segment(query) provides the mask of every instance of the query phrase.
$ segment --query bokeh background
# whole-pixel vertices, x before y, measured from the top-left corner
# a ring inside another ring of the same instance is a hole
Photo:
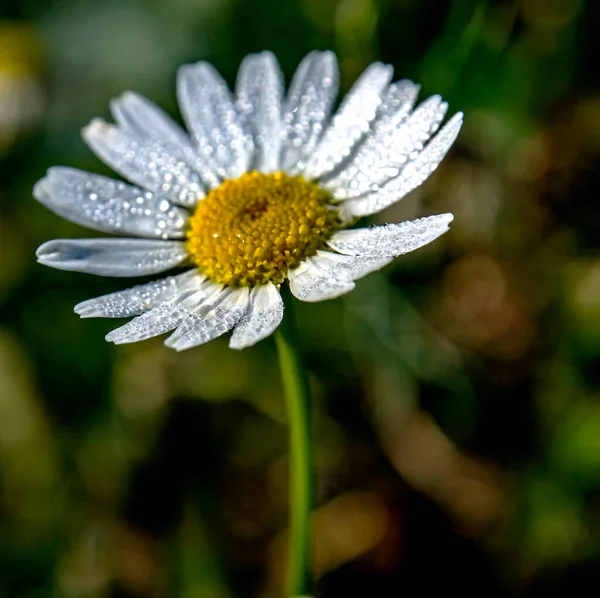
[[[297,306],[313,389],[319,501],[315,517],[316,595],[322,598],[450,594],[466,596],[566,596],[600,589],[600,81],[595,42],[600,36],[600,2],[567,0],[1,0],[0,5],[0,598],[158,597],[268,598],[281,596],[287,515],[287,444],[284,405],[272,338],[240,353],[228,350],[224,339],[180,355],[168,351],[159,339],[117,348],[102,340],[115,322],[78,319],[71,308],[79,301],[126,287],[128,282],[52,270],[35,264],[34,249],[49,238],[95,235],[52,215],[32,198],[31,188],[52,164],[108,172],[85,146],[78,132],[93,116],[108,116],[108,100],[128,88],[146,94],[178,118],[173,85],[178,64],[210,59],[231,83],[244,54],[269,48],[276,53],[288,80],[301,57],[312,49],[334,49],[339,56],[343,91],[373,59],[393,63],[397,78],[408,77],[423,84],[422,98],[437,92],[467,116],[462,134],[448,158],[428,182],[376,220],[391,222],[450,210],[457,216],[449,235],[362,281],[351,295],[325,303]]]

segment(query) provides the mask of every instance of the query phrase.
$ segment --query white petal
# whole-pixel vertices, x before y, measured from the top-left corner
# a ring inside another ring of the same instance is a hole
[[[215,164],[219,169],[220,175],[236,178],[248,169],[252,144],[243,129],[234,106],[232,95],[225,82],[215,69],[205,61],[190,65],[184,65],[179,69],[177,85],[177,91],[181,110],[201,155]]]
[[[128,185],[124,182],[66,167],[54,167],[48,170],[48,174],[35,185],[33,193],[37,200],[57,214],[77,224],[101,231],[149,237],[168,238],[179,238],[185,236],[184,228],[188,218],[187,212],[153,193]]]
[[[417,249],[431,242],[449,230],[449,224],[454,218],[452,214],[442,214],[400,223],[359,229],[338,231],[327,243],[331,248],[342,254],[375,258],[395,257]]]
[[[391,84],[385,91],[377,112],[377,116],[371,124],[371,131],[361,139],[361,141],[352,148],[353,155],[347,164],[337,164],[333,172],[325,174],[323,185],[335,190],[340,187],[344,189],[349,182],[353,183],[352,178],[347,175],[354,172],[354,176],[361,176],[357,164],[366,164],[370,162],[375,165],[380,164],[382,160],[388,160],[388,154],[398,127],[407,119],[413,107],[419,93],[419,86],[407,79]]]
[[[270,335],[279,325],[282,319],[284,307],[282,299],[278,290],[271,282],[266,285],[253,287],[250,296],[250,308],[247,313],[236,326],[231,337],[229,346],[234,349],[242,349],[253,345]]]
[[[198,312],[190,315],[182,322],[174,333],[165,341],[165,345],[179,351],[185,350],[205,343],[218,337],[234,327],[247,312],[249,305],[249,292],[247,288],[230,290],[221,300],[208,305],[202,305]]]
[[[189,315],[189,311],[171,303],[167,303],[142,314],[126,324],[112,331],[105,337],[107,341],[117,344],[123,344],[141,341],[166,333],[174,329]]]
[[[347,280],[340,280],[330,276],[315,264],[313,258],[309,258],[297,268],[288,272],[289,283],[291,292],[300,300],[308,302],[316,302],[328,299],[332,299],[345,294],[355,288],[354,282]]]
[[[284,105],[282,153],[282,168],[293,174],[302,171],[308,158],[314,151],[324,131],[338,89],[339,77],[336,56],[331,52],[311,52],[301,62],[294,76]]]
[[[168,301],[146,312],[124,325],[110,332],[106,337],[106,341],[122,344],[136,342],[158,336],[175,329],[188,317],[192,314],[194,309],[204,300],[222,292],[220,286],[209,282],[204,282],[198,287],[185,293],[174,300]]]
[[[273,172],[279,168],[279,154],[281,142],[283,82],[283,77],[275,56],[270,52],[263,53],[250,55],[243,60],[239,70],[236,85],[237,100],[236,105],[245,131],[253,137],[254,143],[254,156],[251,163],[251,168],[263,172]]]
[[[112,114],[122,130],[128,133],[139,137],[163,142],[175,147],[192,149],[189,137],[179,125],[159,107],[146,98],[134,92],[128,91],[118,98],[111,101],[110,106]]]
[[[418,155],[415,159],[407,164],[399,176],[383,185],[379,190],[358,198],[343,202],[343,209],[356,217],[365,216],[378,212],[398,201],[428,178],[441,162],[456,139],[462,125],[463,113],[457,113],[438,133]]]
[[[327,251],[317,251],[317,255],[313,258],[321,269],[327,272],[329,276],[334,276],[341,280],[357,280],[372,272],[380,269],[391,262],[393,258],[386,256],[368,257],[370,256],[355,256],[341,255]]]
[[[406,164],[416,159],[424,144],[437,130],[449,106],[438,96],[432,96],[419,105],[413,113],[398,126],[381,128],[376,132],[372,142],[363,145],[347,167],[335,178],[327,182],[325,186],[332,191],[336,200],[356,197],[375,190],[386,181],[398,176]]]
[[[199,288],[207,278],[196,270],[189,270],[181,274],[172,276],[117,292],[84,301],[75,306],[74,311],[83,318],[99,317],[112,318],[118,318],[136,316],[175,299],[187,290]]]
[[[392,66],[379,63],[374,63],[363,72],[344,99],[326,131],[315,152],[308,161],[304,174],[309,178],[319,178],[332,170],[345,158],[349,155],[352,148],[359,139],[369,130],[370,124],[377,114],[377,109],[382,101],[382,94],[392,78],[393,70]]]
[[[391,143],[392,135],[396,130],[406,119],[413,108],[419,92],[420,87],[409,80],[401,80],[388,86],[384,93],[375,119],[371,124],[371,131],[360,140],[352,149],[350,153],[355,152],[350,162],[344,167],[344,163],[336,164],[336,169],[341,172],[352,166],[357,160],[364,161],[367,153],[376,157],[381,151],[381,145],[385,148]],[[327,179],[332,178],[332,173],[326,173],[323,178]],[[359,160],[355,157],[359,155]]]
[[[100,119],[94,119],[83,131],[83,137],[91,148],[103,161],[129,180],[153,192],[167,197],[176,203],[186,206],[194,206],[205,193],[199,173],[188,165],[182,156],[170,147],[158,141],[141,139],[124,132],[115,126],[106,123]]]
[[[290,289],[295,296],[303,301],[314,302],[337,297],[351,291],[355,286],[353,281],[387,265],[393,258],[389,257],[374,257],[340,255],[325,251],[318,251],[316,256],[309,258],[296,269],[288,272],[290,283]]]
[[[220,180],[216,171],[216,167],[197,153],[187,133],[160,108],[139,94],[130,91],[124,93],[120,98],[112,100],[110,105],[112,113],[121,130],[131,137],[152,141],[157,141],[169,148],[174,156],[182,160],[192,167],[201,177],[202,181],[208,189],[219,186]]]
[[[184,242],[134,239],[100,239],[62,240],[51,240],[39,247],[36,253],[39,263],[59,269],[106,276],[120,277],[141,276],[159,273],[179,265],[188,257]]]
[[[407,79],[403,79],[389,85],[383,96],[382,101],[379,107],[376,121],[373,130],[376,136],[381,129],[398,127],[401,123],[405,121],[413,108],[419,93],[420,86]]]

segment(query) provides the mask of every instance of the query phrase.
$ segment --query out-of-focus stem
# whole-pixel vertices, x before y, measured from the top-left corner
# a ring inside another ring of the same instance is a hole
[[[310,552],[311,537],[310,528],[310,516],[314,501],[313,466],[313,453],[310,414],[311,414],[310,397],[307,377],[299,349],[297,327],[293,311],[291,296],[288,292],[285,296],[285,315],[281,324],[275,334],[280,366],[287,406],[290,443],[290,510],[288,575],[289,581],[288,596],[294,597],[310,595],[312,591],[312,578]]]

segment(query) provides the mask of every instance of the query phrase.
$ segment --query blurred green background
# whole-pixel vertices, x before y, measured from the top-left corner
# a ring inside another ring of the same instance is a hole
[[[159,339],[117,348],[102,340],[116,322],[78,319],[72,308],[79,301],[129,286],[126,282],[52,270],[35,264],[34,248],[51,238],[95,236],[51,214],[32,199],[31,188],[51,165],[64,164],[103,173],[108,172],[84,145],[78,132],[93,116],[108,116],[108,100],[128,88],[146,94],[178,118],[173,85],[179,64],[202,59],[211,60],[231,84],[243,55],[268,48],[276,53],[288,80],[302,56],[314,48],[335,50],[339,57],[344,92],[371,60],[392,62],[398,78],[408,77],[423,84],[422,98],[438,92],[467,117],[457,144],[433,178],[376,220],[391,222],[450,210],[457,216],[449,235],[363,280],[349,296],[324,303],[298,305],[313,390],[319,500],[315,520],[315,561],[318,597],[382,597],[445,594],[487,596],[569,596],[600,588],[600,201],[600,81],[595,42],[600,36],[600,2],[573,0],[1,0],[0,5],[0,598],[95,597],[273,598],[281,596],[287,515],[287,444],[284,407],[272,338],[240,353],[228,349],[224,339],[180,355],[167,350]]]

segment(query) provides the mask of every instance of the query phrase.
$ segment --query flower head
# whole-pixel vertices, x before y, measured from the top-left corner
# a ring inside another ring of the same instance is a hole
[[[189,349],[233,329],[230,346],[241,350],[274,332],[284,313],[279,288],[286,279],[295,297],[312,302],[337,297],[353,289],[357,279],[386,265],[395,257],[421,247],[446,232],[453,216],[445,214],[397,224],[343,230],[361,217],[381,211],[421,184],[436,169],[456,138],[462,124],[462,113],[456,114],[438,131],[448,105],[435,95],[414,108],[419,87],[406,79],[392,84],[392,68],[379,62],[368,66],[330,119],[339,83],[335,56],[330,52],[312,52],[301,62],[285,95],[280,68],[271,52],[246,56],[239,70],[234,95],[211,65],[204,62],[181,67],[178,77],[178,97],[189,135],[154,104],[130,91],[110,104],[116,125],[95,120],[84,129],[83,136],[96,155],[133,184],[65,167],[53,167],[34,189],[35,197],[54,212],[74,222],[101,231],[134,237],[49,241],[37,251],[39,262],[60,269],[117,277],[153,275],[183,265],[190,267],[184,272],[81,303],[74,308],[81,317],[136,317],[107,336],[114,343],[132,342],[174,331],[165,344],[178,350]]]

